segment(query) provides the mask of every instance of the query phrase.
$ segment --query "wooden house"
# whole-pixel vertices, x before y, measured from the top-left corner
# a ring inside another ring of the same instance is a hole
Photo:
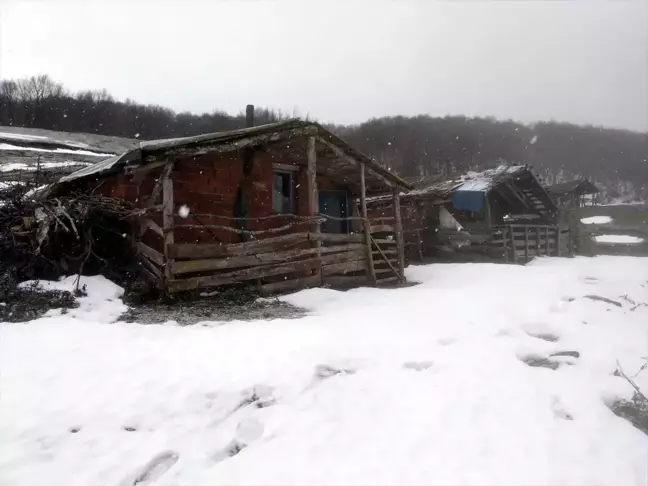
[[[597,198],[601,191],[592,183],[585,179],[577,179],[572,181],[555,184],[548,187],[547,190],[556,203],[559,208],[564,210],[598,204]]]
[[[400,200],[407,261],[415,261],[427,258],[438,259],[514,261],[527,260],[535,255],[556,254],[561,250],[558,245],[557,208],[542,185],[528,166],[501,166],[481,172],[471,172],[452,178],[434,178],[417,182],[413,190],[401,194]],[[391,201],[385,197],[376,197],[369,200],[370,215],[375,216],[388,213],[391,209]]]
[[[399,212],[372,220],[367,217],[366,196],[386,192],[392,194],[393,204],[398,207],[398,194],[410,186],[316,123],[291,120],[283,122],[185,138],[143,142],[137,148],[62,178],[53,192],[81,191],[125,199],[142,211],[130,222],[144,273],[156,284],[170,292],[234,285],[255,285],[265,293],[323,285],[348,286],[404,281]]]

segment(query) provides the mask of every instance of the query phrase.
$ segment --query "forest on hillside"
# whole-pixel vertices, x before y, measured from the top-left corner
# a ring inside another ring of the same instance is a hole
[[[603,188],[607,199],[648,200],[648,133],[545,121],[530,125],[490,118],[471,118],[460,116],[437,117],[421,115],[413,117],[381,117],[353,126],[333,125],[329,127],[366,154],[403,177],[413,178],[459,171],[488,168],[500,163],[532,165],[547,184],[585,176]],[[132,100],[118,101],[105,90],[72,92],[45,74],[24,79],[0,81],[0,125],[91,133],[143,139],[171,138],[234,129],[244,126],[245,114],[230,115],[221,111],[200,114],[178,113],[162,106],[140,104]],[[256,108],[255,121],[260,124],[287,118],[286,114],[272,109]]]

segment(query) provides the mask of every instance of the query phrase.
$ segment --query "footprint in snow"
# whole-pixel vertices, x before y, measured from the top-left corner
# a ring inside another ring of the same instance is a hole
[[[328,365],[321,364],[316,366],[315,370],[315,374],[317,378],[324,379],[332,377],[341,374],[354,374],[357,370],[348,368],[346,369],[342,368],[338,368]]]
[[[226,459],[234,456],[238,454],[252,443],[262,437],[264,432],[264,427],[262,423],[257,420],[248,418],[240,421],[236,429],[236,436],[225,448],[217,453],[213,458],[215,462],[220,462]]]
[[[551,333],[537,333],[527,332],[527,334],[531,337],[539,339],[550,342],[556,342],[559,340],[559,336],[556,335]]]
[[[154,457],[137,472],[126,479],[119,486],[136,486],[142,484],[149,484],[155,481],[178,461],[179,455],[173,451],[165,451],[158,454]]]
[[[432,361],[412,361],[410,362],[406,362],[402,365],[405,369],[409,369],[417,371],[422,371],[428,369],[432,367],[433,363]]]

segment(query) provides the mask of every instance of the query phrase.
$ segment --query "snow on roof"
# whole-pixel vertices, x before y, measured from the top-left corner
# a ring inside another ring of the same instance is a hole
[[[437,176],[433,183],[429,179],[415,184],[415,189],[408,192],[402,192],[400,196],[412,198],[430,196],[435,196],[441,198],[448,198],[453,191],[475,191],[486,192],[496,185],[500,181],[524,172],[530,169],[524,165],[506,166],[508,165],[501,165],[493,169],[489,169],[480,172],[470,171],[457,177],[441,179]],[[367,199],[371,201],[378,201],[393,197],[389,195],[387,196],[379,196]]]
[[[96,157],[109,157],[115,155],[112,153],[100,153],[92,151],[80,149],[73,149],[61,148],[47,149],[27,146],[27,147],[13,145],[4,143],[0,143],[0,150],[14,151],[37,152],[43,152],[58,153],[82,155],[86,155]]]
[[[127,154],[123,154],[114,156],[97,163],[88,166],[77,171],[62,177],[58,182],[64,182],[74,180],[79,178],[101,173],[107,171],[120,162]]]

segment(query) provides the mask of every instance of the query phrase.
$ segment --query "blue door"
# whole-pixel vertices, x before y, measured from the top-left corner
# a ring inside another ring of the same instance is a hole
[[[348,199],[346,191],[335,190],[329,191],[321,191],[319,194],[319,213],[336,218],[348,218]],[[323,233],[348,233],[349,224],[347,220],[333,219],[328,219],[321,227]]]

